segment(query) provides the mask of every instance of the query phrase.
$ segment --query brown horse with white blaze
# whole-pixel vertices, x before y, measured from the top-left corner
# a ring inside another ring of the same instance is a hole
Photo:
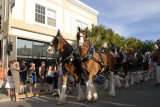
[[[93,80],[92,80],[95,75],[100,72],[101,74],[104,70],[105,72],[107,67],[108,66],[110,65],[111,83],[111,89],[108,95],[115,96],[115,90],[114,83],[113,72],[111,72],[115,70],[115,58],[108,52],[104,53],[96,52],[93,53],[92,51],[93,49],[89,44],[87,39],[87,35],[86,31],[82,30],[78,27],[77,38],[77,43],[78,51],[82,60],[83,64],[83,68],[88,72],[87,91],[87,100],[89,101],[93,99],[94,101],[98,99],[98,96],[96,91],[93,85]]]
[[[57,51],[61,51],[60,52],[62,59],[62,69],[63,73],[62,78],[62,90],[60,94],[60,98],[58,100],[58,104],[60,104],[64,103],[65,99],[66,99],[66,95],[65,95],[67,80],[69,72],[70,73],[74,76],[77,84],[78,92],[79,92],[77,100],[80,101],[85,100],[85,98],[84,94],[81,89],[80,84],[80,75],[82,71],[81,67],[79,66],[78,62],[75,57],[74,54],[74,50],[72,46],[64,39],[59,30],[58,30],[57,34],[51,42],[51,46],[48,47],[47,51],[48,53],[52,53],[52,54]]]

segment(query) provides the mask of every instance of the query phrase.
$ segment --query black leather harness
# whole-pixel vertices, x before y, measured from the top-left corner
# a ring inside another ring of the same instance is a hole
[[[89,50],[87,52],[83,57],[82,60],[82,62],[85,62],[91,59],[92,58],[94,53],[95,53],[95,49],[94,48],[90,48],[93,46],[90,46]]]
[[[66,58],[63,60],[63,63],[68,63],[73,61],[78,54],[77,50],[73,49],[72,53]]]
[[[105,69],[108,67],[104,65],[104,59],[101,52],[97,52],[100,57],[101,61],[98,60],[93,56],[96,51],[95,50],[92,46],[91,44],[90,47],[86,54],[83,56],[82,61],[83,63],[91,59],[92,59],[99,64],[100,64],[100,68],[98,72],[102,72],[101,71],[104,67]]]

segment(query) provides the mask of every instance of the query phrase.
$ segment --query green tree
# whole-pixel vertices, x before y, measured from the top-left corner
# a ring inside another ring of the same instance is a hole
[[[92,28],[90,30],[88,29],[89,42],[93,44],[95,49],[97,50],[101,50],[102,46],[103,48],[104,43],[109,43],[115,45],[113,46],[118,46],[124,51],[132,50],[133,51],[139,51],[143,53],[147,52],[148,51],[152,52],[152,51],[156,49],[154,42],[150,40],[147,40],[143,42],[144,41],[140,41],[140,40],[133,37],[126,38],[115,33],[114,32],[113,30],[109,28],[105,29],[105,26],[103,25],[92,25]],[[112,48],[112,45],[109,45],[108,48]]]
[[[95,49],[97,50],[101,49],[103,45],[107,40],[107,32],[105,28],[105,26],[101,25],[92,25],[92,27],[89,31],[88,29],[88,35],[90,39],[89,38],[89,42],[94,44]]]

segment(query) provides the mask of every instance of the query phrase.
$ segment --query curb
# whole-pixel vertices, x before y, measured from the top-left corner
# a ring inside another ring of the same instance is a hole
[[[18,95],[20,99],[28,98],[31,97],[35,97],[48,94],[48,91],[44,91],[42,92],[36,92],[36,94],[34,95],[29,94],[31,93],[22,94],[24,95]],[[11,98],[7,97],[0,97],[0,102],[12,101],[11,100]],[[53,90],[52,93],[53,91],[53,93],[57,91]]]

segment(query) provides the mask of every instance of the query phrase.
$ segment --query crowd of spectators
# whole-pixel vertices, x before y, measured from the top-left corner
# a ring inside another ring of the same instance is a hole
[[[36,95],[35,88],[39,83],[39,90],[40,92],[45,91],[47,90],[49,94],[58,95],[59,97],[62,80],[62,76],[63,72],[62,69],[62,65],[60,62],[59,67],[57,64],[50,66],[52,65],[45,67],[45,62],[42,61],[40,66],[37,68],[38,71],[36,71],[36,66],[35,63],[31,62],[29,67],[26,66],[26,62],[24,61],[23,60],[21,64],[15,60],[11,61],[9,61],[8,66],[6,70],[6,75],[4,79],[4,75],[4,72],[2,68],[2,63],[0,59],[0,87],[1,89],[4,80],[5,79],[6,80],[5,85],[5,87],[8,92],[8,97],[11,97],[17,102],[22,100],[18,98],[18,95],[26,94],[27,90],[26,89],[28,85],[26,84],[29,84],[29,90],[30,95],[34,96]],[[48,88],[44,87],[45,84],[48,84]],[[56,92],[54,93],[52,93],[53,91],[53,87]]]

